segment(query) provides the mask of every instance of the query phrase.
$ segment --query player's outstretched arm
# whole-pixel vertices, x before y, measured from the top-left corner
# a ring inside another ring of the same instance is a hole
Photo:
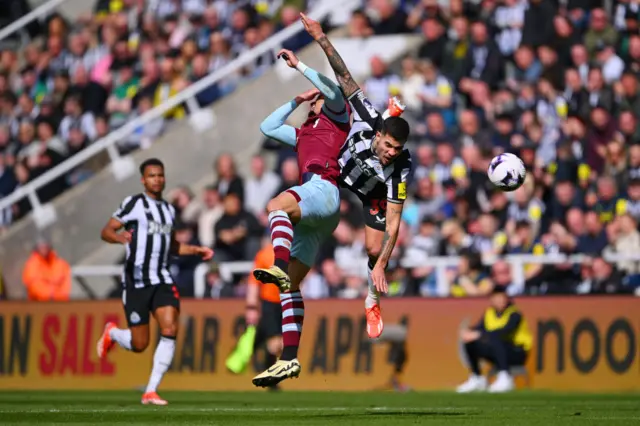
[[[301,73],[318,89],[325,99],[325,107],[335,120],[342,122],[348,122],[349,118],[346,109],[346,103],[339,86],[335,84],[332,80],[300,61],[292,51],[285,49],[281,49],[277,56],[285,60],[288,66],[297,70]]]
[[[385,271],[393,251],[398,238],[403,208],[403,203],[388,202],[386,216],[386,229],[384,235],[380,254],[372,272],[372,278],[378,291],[388,293],[388,285],[386,280]]]
[[[178,242],[175,238],[175,236],[172,232],[170,248],[170,252],[175,255],[182,256],[198,256],[202,257],[202,260],[207,261],[212,258],[214,253],[209,247],[190,245]]]
[[[286,120],[293,111],[301,104],[314,98],[319,94],[318,89],[313,89],[300,95],[278,108],[272,113],[261,123],[260,128],[261,132],[266,136],[285,144],[292,146],[296,146],[296,131],[294,127],[285,124]]]
[[[319,22],[312,19],[301,13],[301,18],[306,31],[314,38],[322,48],[326,55],[346,98],[348,98],[360,89],[351,75],[344,62],[335,48],[324,33]]]

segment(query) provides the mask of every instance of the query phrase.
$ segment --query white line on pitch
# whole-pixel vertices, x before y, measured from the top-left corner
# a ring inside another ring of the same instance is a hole
[[[11,410],[0,410],[0,413],[103,413],[126,412],[141,412],[148,409],[155,409],[159,411],[166,410],[169,412],[308,412],[323,411],[340,412],[352,410],[355,411],[376,411],[380,412],[389,411],[404,411],[408,412],[424,410],[424,408],[414,407],[309,407],[291,407],[287,408],[269,407],[212,407],[208,408],[164,407],[141,407],[135,407],[125,408],[119,407],[100,409],[63,408],[49,409],[37,408],[39,409]],[[430,407],[431,410],[447,410],[462,409],[465,407]]]

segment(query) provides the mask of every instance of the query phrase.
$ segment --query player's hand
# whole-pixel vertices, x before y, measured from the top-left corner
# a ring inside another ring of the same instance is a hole
[[[296,68],[299,62],[299,61],[296,55],[291,51],[287,49],[282,49],[278,52],[277,57],[278,59],[283,58],[288,66],[291,68]]]
[[[481,337],[481,333],[479,331],[475,330],[466,329],[461,332],[461,339],[462,339],[464,343],[467,343],[477,340]]]
[[[196,248],[196,254],[200,256],[201,256],[202,260],[207,261],[213,258],[214,252],[211,248],[202,246]]]
[[[325,35],[319,22],[316,21],[308,17],[303,13],[300,13],[301,19],[305,29],[314,40],[318,40]]]
[[[310,101],[314,99],[318,96],[320,92],[317,88],[313,88],[301,94],[296,97],[296,103],[299,105],[305,102],[306,102]]]
[[[123,231],[117,234],[117,239],[119,243],[125,245],[129,244],[132,240],[133,234],[133,232],[129,230],[123,230]]]
[[[258,310],[254,307],[247,307],[246,311],[245,312],[245,321],[247,325],[255,325],[258,323],[259,315]]]
[[[372,271],[372,279],[377,290],[381,293],[388,293],[388,285],[384,268],[376,265]]]

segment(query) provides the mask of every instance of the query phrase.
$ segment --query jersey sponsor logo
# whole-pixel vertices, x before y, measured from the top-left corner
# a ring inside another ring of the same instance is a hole
[[[162,234],[167,235],[171,234],[172,229],[172,225],[170,224],[161,224],[154,221],[150,221],[148,225],[148,234]]]
[[[356,162],[356,164],[365,175],[370,178],[377,175],[376,170],[370,166],[363,160],[359,158],[358,153],[356,149],[354,138],[351,138],[348,143],[348,147],[351,154],[352,159]],[[360,139],[364,140],[363,132],[360,132]]]
[[[405,200],[407,197],[406,182],[402,182],[398,184],[398,199],[401,200]]]
[[[364,92],[360,91],[357,96],[359,100],[362,104],[367,110],[371,117],[375,117],[378,115],[376,110],[368,99],[365,95]]]

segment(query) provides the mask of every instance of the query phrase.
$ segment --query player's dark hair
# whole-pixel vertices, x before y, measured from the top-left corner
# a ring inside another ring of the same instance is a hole
[[[389,117],[384,120],[382,132],[380,133],[390,136],[398,142],[404,144],[408,139],[410,131],[409,125],[407,121],[400,117]]]
[[[152,166],[158,166],[162,168],[164,171],[164,164],[159,159],[155,158],[151,158],[146,160],[140,165],[139,169],[141,176],[144,176],[144,173],[147,167]]]

